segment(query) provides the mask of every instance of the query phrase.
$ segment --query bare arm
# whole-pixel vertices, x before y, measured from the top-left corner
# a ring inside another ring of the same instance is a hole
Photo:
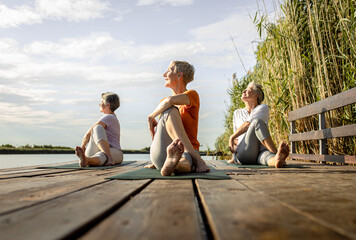
[[[236,138],[245,133],[248,129],[251,123],[249,122],[245,122],[230,136],[229,143],[229,147],[231,152],[235,153],[235,147],[236,143],[234,142]]]
[[[157,122],[154,118],[163,112],[170,107],[174,105],[190,105],[190,100],[187,94],[180,94],[172,96],[171,96],[167,98],[160,102],[160,103],[153,112],[147,117],[149,128],[151,135],[152,139],[153,139],[155,132],[155,128],[157,124]]]

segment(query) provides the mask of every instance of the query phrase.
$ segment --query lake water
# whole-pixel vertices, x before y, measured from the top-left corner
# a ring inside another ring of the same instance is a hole
[[[78,161],[78,160],[75,154],[0,154],[0,169],[1,169],[30,166],[51,164],[58,163],[63,163],[73,161]],[[124,154],[124,160],[131,161],[131,160],[140,161],[149,161],[150,159],[149,154]],[[210,156],[201,156],[205,160],[209,160],[213,158]]]

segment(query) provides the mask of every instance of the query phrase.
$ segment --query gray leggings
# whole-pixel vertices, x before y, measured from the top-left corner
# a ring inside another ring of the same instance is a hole
[[[234,153],[234,159],[235,163],[249,165],[257,164],[264,165],[268,165],[268,161],[271,157],[275,156],[275,154],[267,150],[260,151],[261,143],[263,140],[270,136],[270,134],[267,125],[260,119],[254,119],[251,123],[245,135],[239,144],[237,148],[237,153]]]
[[[173,140],[169,135],[166,128],[166,122],[168,118],[170,112],[174,109],[178,110],[174,105],[166,110],[162,113],[158,122],[156,132],[152,143],[150,149],[150,158],[155,167],[160,170],[163,166],[167,156],[167,151],[166,153],[167,148],[173,141]],[[189,153],[185,152],[184,152],[182,157],[187,159],[190,163],[191,166],[193,166],[192,158]]]

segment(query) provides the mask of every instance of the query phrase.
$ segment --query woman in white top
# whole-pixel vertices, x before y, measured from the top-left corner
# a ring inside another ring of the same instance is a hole
[[[82,141],[81,147],[77,146],[76,149],[76,155],[80,158],[79,164],[81,167],[92,166],[111,166],[116,164],[120,164],[123,160],[123,153],[120,144],[120,124],[114,112],[120,105],[120,101],[118,95],[111,92],[101,94],[100,112],[105,114],[87,131]]]
[[[279,167],[285,166],[285,160],[289,154],[289,147],[286,142],[282,142],[279,146],[278,151],[273,141],[268,130],[269,110],[267,104],[261,104],[264,99],[264,95],[261,85],[251,82],[243,92],[241,100],[245,103],[246,107],[242,109],[238,109],[235,111],[233,116],[234,132],[230,137],[229,142],[229,146],[230,150],[233,154],[233,158],[228,163],[245,164],[258,164]]]

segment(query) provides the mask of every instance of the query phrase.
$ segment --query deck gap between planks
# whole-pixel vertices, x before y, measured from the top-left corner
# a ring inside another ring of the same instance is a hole
[[[351,239],[356,239],[356,234],[353,233],[334,225],[322,219],[316,217],[289,204],[263,192],[252,188],[247,185],[236,179],[235,180],[246,187],[252,191],[256,192],[269,198],[273,201],[277,202],[296,213],[301,215],[323,226],[332,230],[333,231],[338,233]]]
[[[213,240],[214,239],[213,234],[206,215],[204,207],[202,203],[201,199],[195,179],[192,179],[193,188],[195,197],[195,201],[197,206],[199,217],[200,224],[201,226],[202,232],[204,239],[211,240]]]
[[[86,224],[82,226],[70,233],[66,236],[61,239],[65,240],[67,239],[69,240],[74,239],[78,239],[84,235],[101,222],[105,219],[111,215],[123,206],[130,200],[135,196],[138,194],[153,182],[152,178],[151,180],[146,183],[137,189],[129,195],[117,203],[109,209],[103,213]],[[116,180],[108,180],[111,181],[118,181]]]

